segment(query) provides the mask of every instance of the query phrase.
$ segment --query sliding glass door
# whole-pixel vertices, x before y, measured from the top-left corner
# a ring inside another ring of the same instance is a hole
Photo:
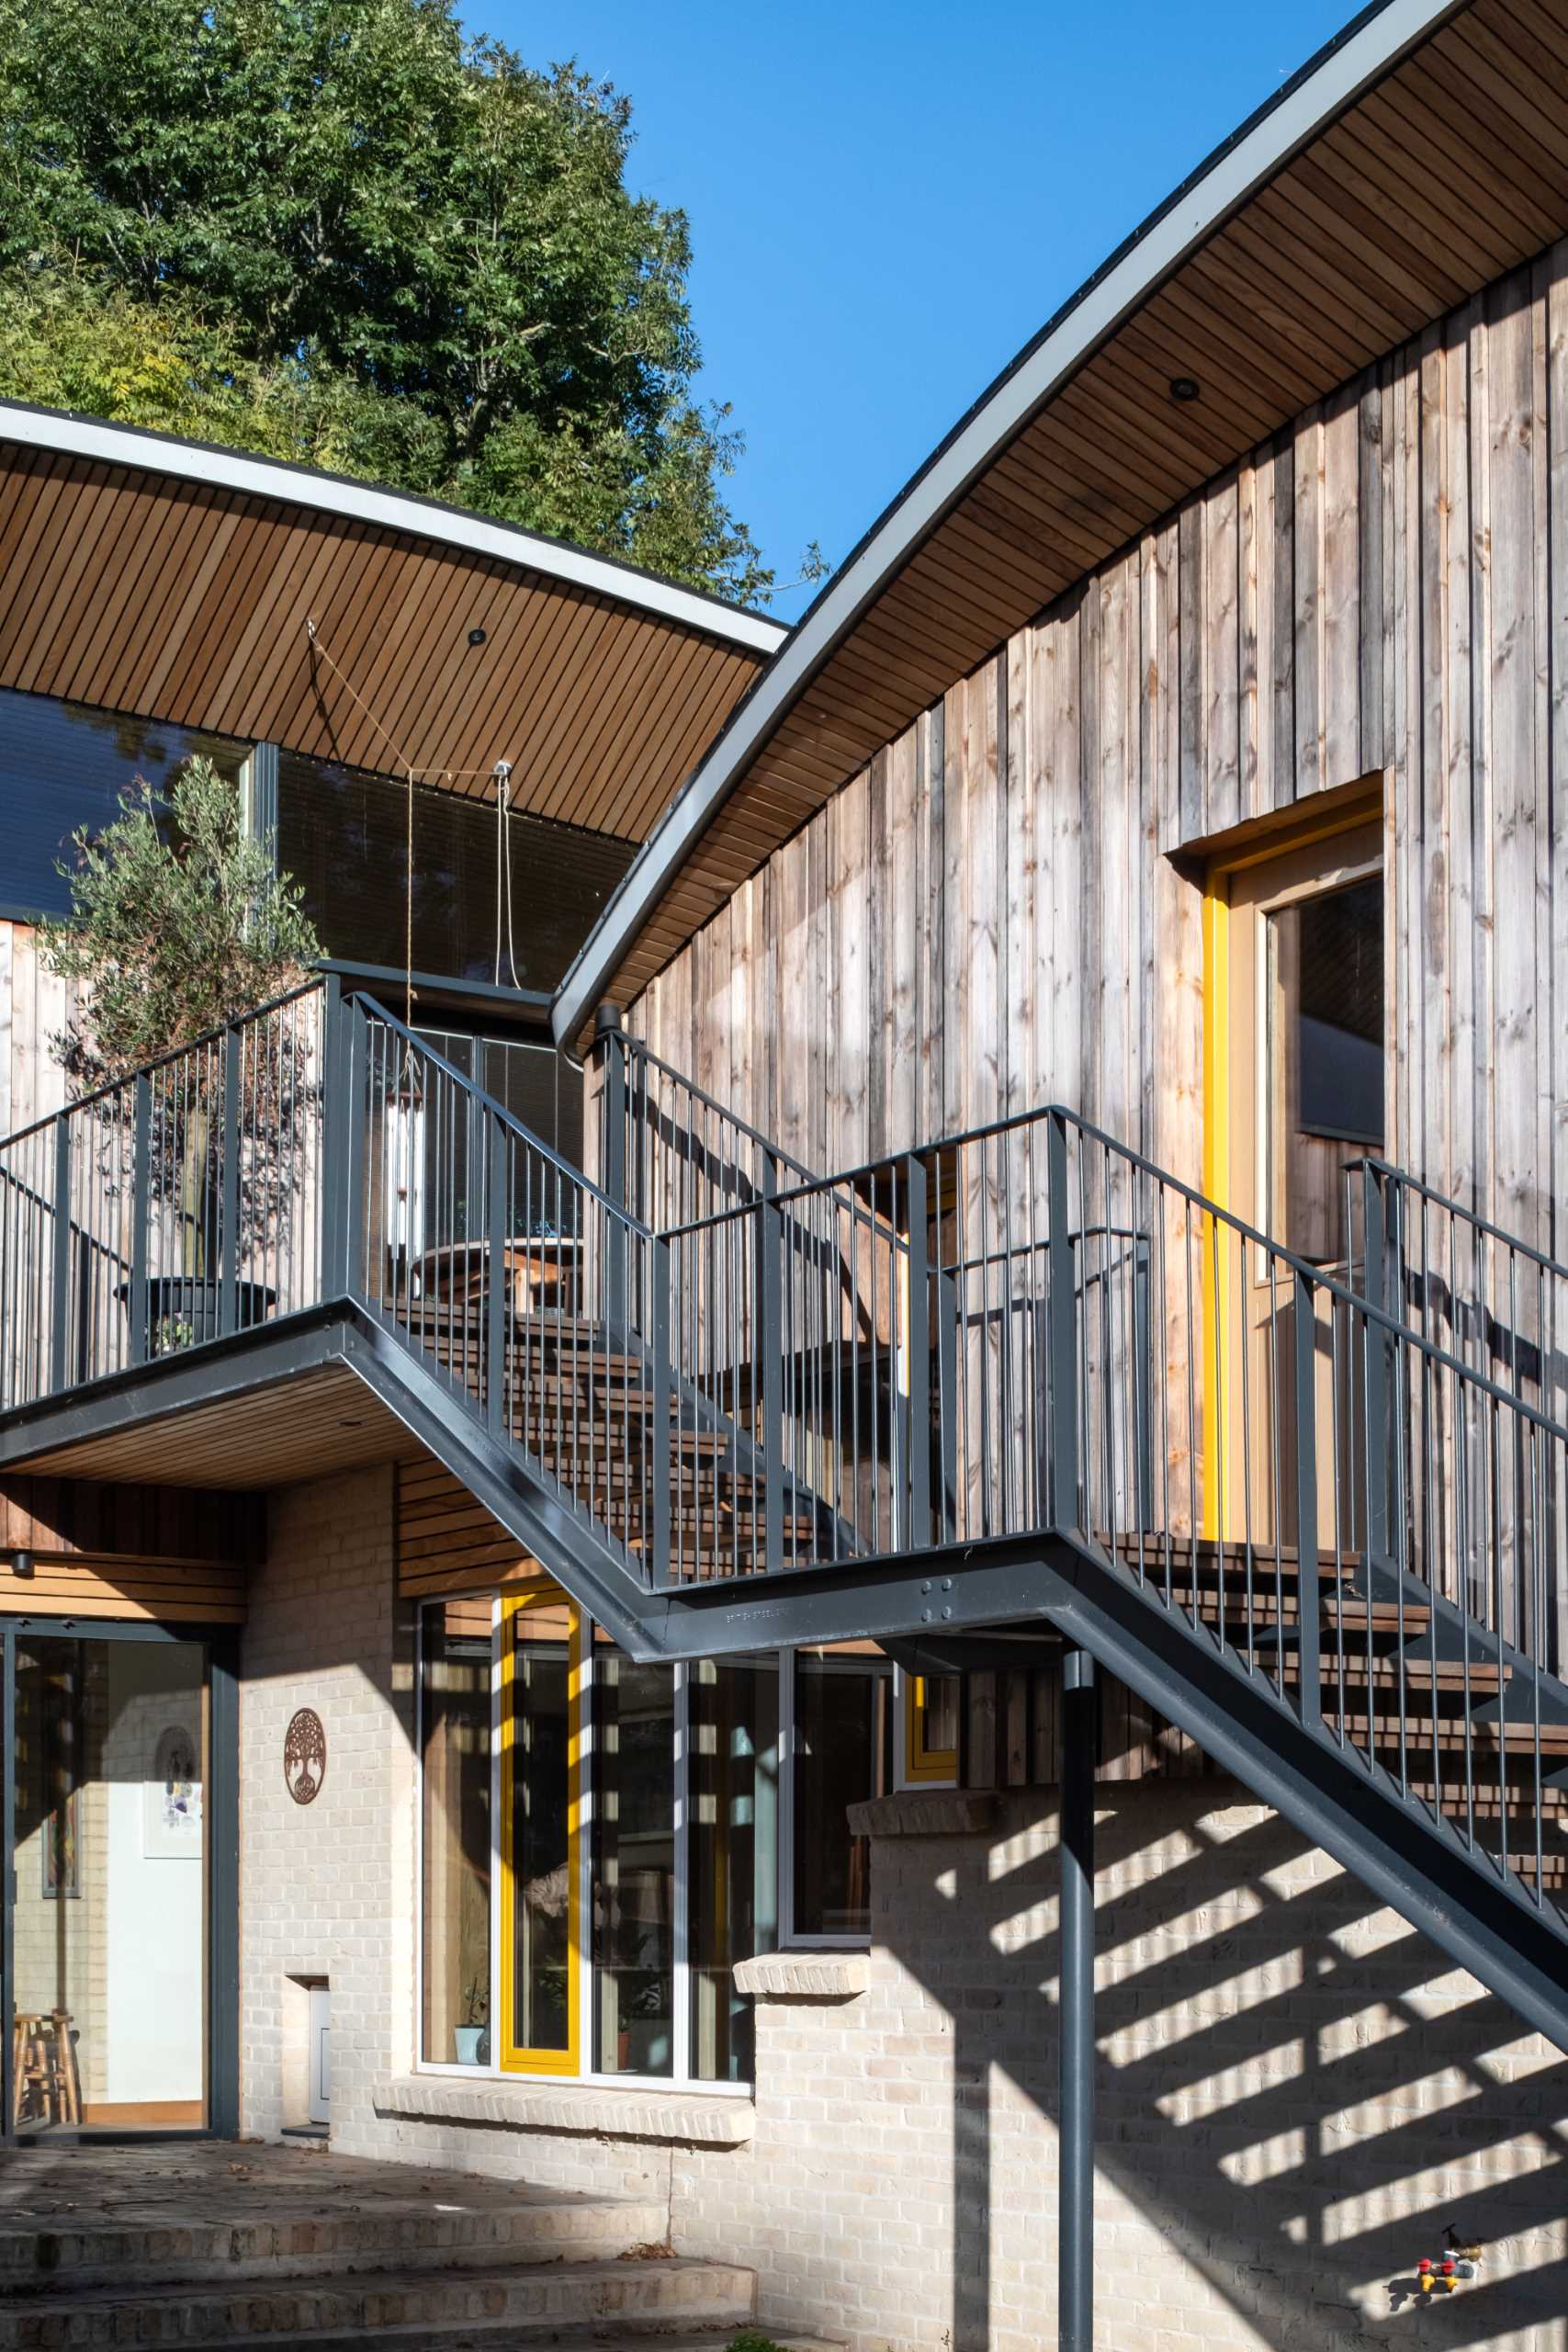
[[[86,1635],[32,1621],[5,1630],[7,1848],[6,2132],[22,2139],[72,2133],[198,2131],[231,2122],[232,1921],[218,1912],[232,1903],[232,1846],[215,1872],[212,1826],[215,1679],[211,1645],[145,1627],[115,1627]],[[214,2018],[225,2090],[214,2100]],[[231,1728],[232,1685],[223,1668],[224,1713]]]

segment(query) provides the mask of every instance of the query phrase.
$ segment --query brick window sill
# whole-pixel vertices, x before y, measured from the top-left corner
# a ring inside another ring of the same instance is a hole
[[[756,2113],[750,2098],[682,2095],[640,2085],[634,2089],[565,2082],[485,2078],[468,2083],[447,2075],[418,2075],[382,2079],[374,2089],[374,2109],[382,2118],[705,2145],[737,2145],[753,2137]]]
[[[836,1950],[788,1950],[757,1956],[736,1964],[732,1973],[738,1990],[771,2003],[799,2001],[820,2003],[845,2002],[856,1999],[868,1989],[870,1982],[870,1955],[864,1951]]]

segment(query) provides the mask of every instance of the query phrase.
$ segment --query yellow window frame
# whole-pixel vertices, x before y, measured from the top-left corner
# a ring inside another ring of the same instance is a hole
[[[907,1673],[903,1676],[904,1711],[905,1781],[910,1784],[952,1782],[957,1780],[958,1758],[956,1747],[934,1748],[928,1740],[930,1705],[926,1676]]]
[[[581,2072],[581,2046],[582,1904],[581,1882],[584,1765],[584,1625],[581,1611],[551,1578],[504,1590],[501,1609],[500,1767],[501,1870],[500,2064],[503,2071],[533,2075],[574,2075]],[[519,1614],[538,1607],[565,1610],[568,1616],[568,1879],[567,2047],[563,2050],[539,2050],[516,2047],[514,1967],[517,1888],[513,1828],[513,1754],[516,1724],[514,1705],[515,1621]]]

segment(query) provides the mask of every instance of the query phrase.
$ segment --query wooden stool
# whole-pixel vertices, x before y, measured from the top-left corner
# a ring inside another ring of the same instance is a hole
[[[59,2123],[80,2123],[82,2115],[79,2073],[71,2012],[56,2009],[48,2013],[17,2013],[13,2036],[13,2123],[33,2120]]]

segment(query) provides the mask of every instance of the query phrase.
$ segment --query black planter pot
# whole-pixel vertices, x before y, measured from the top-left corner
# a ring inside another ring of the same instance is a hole
[[[220,1336],[220,1286],[216,1279],[189,1274],[150,1277],[144,1284],[142,1314],[149,1359],[175,1353]],[[236,1285],[235,1329],[245,1329],[263,1324],[276,1295],[268,1285],[243,1280]],[[118,1295],[129,1307],[132,1303],[132,1284],[120,1284]]]

